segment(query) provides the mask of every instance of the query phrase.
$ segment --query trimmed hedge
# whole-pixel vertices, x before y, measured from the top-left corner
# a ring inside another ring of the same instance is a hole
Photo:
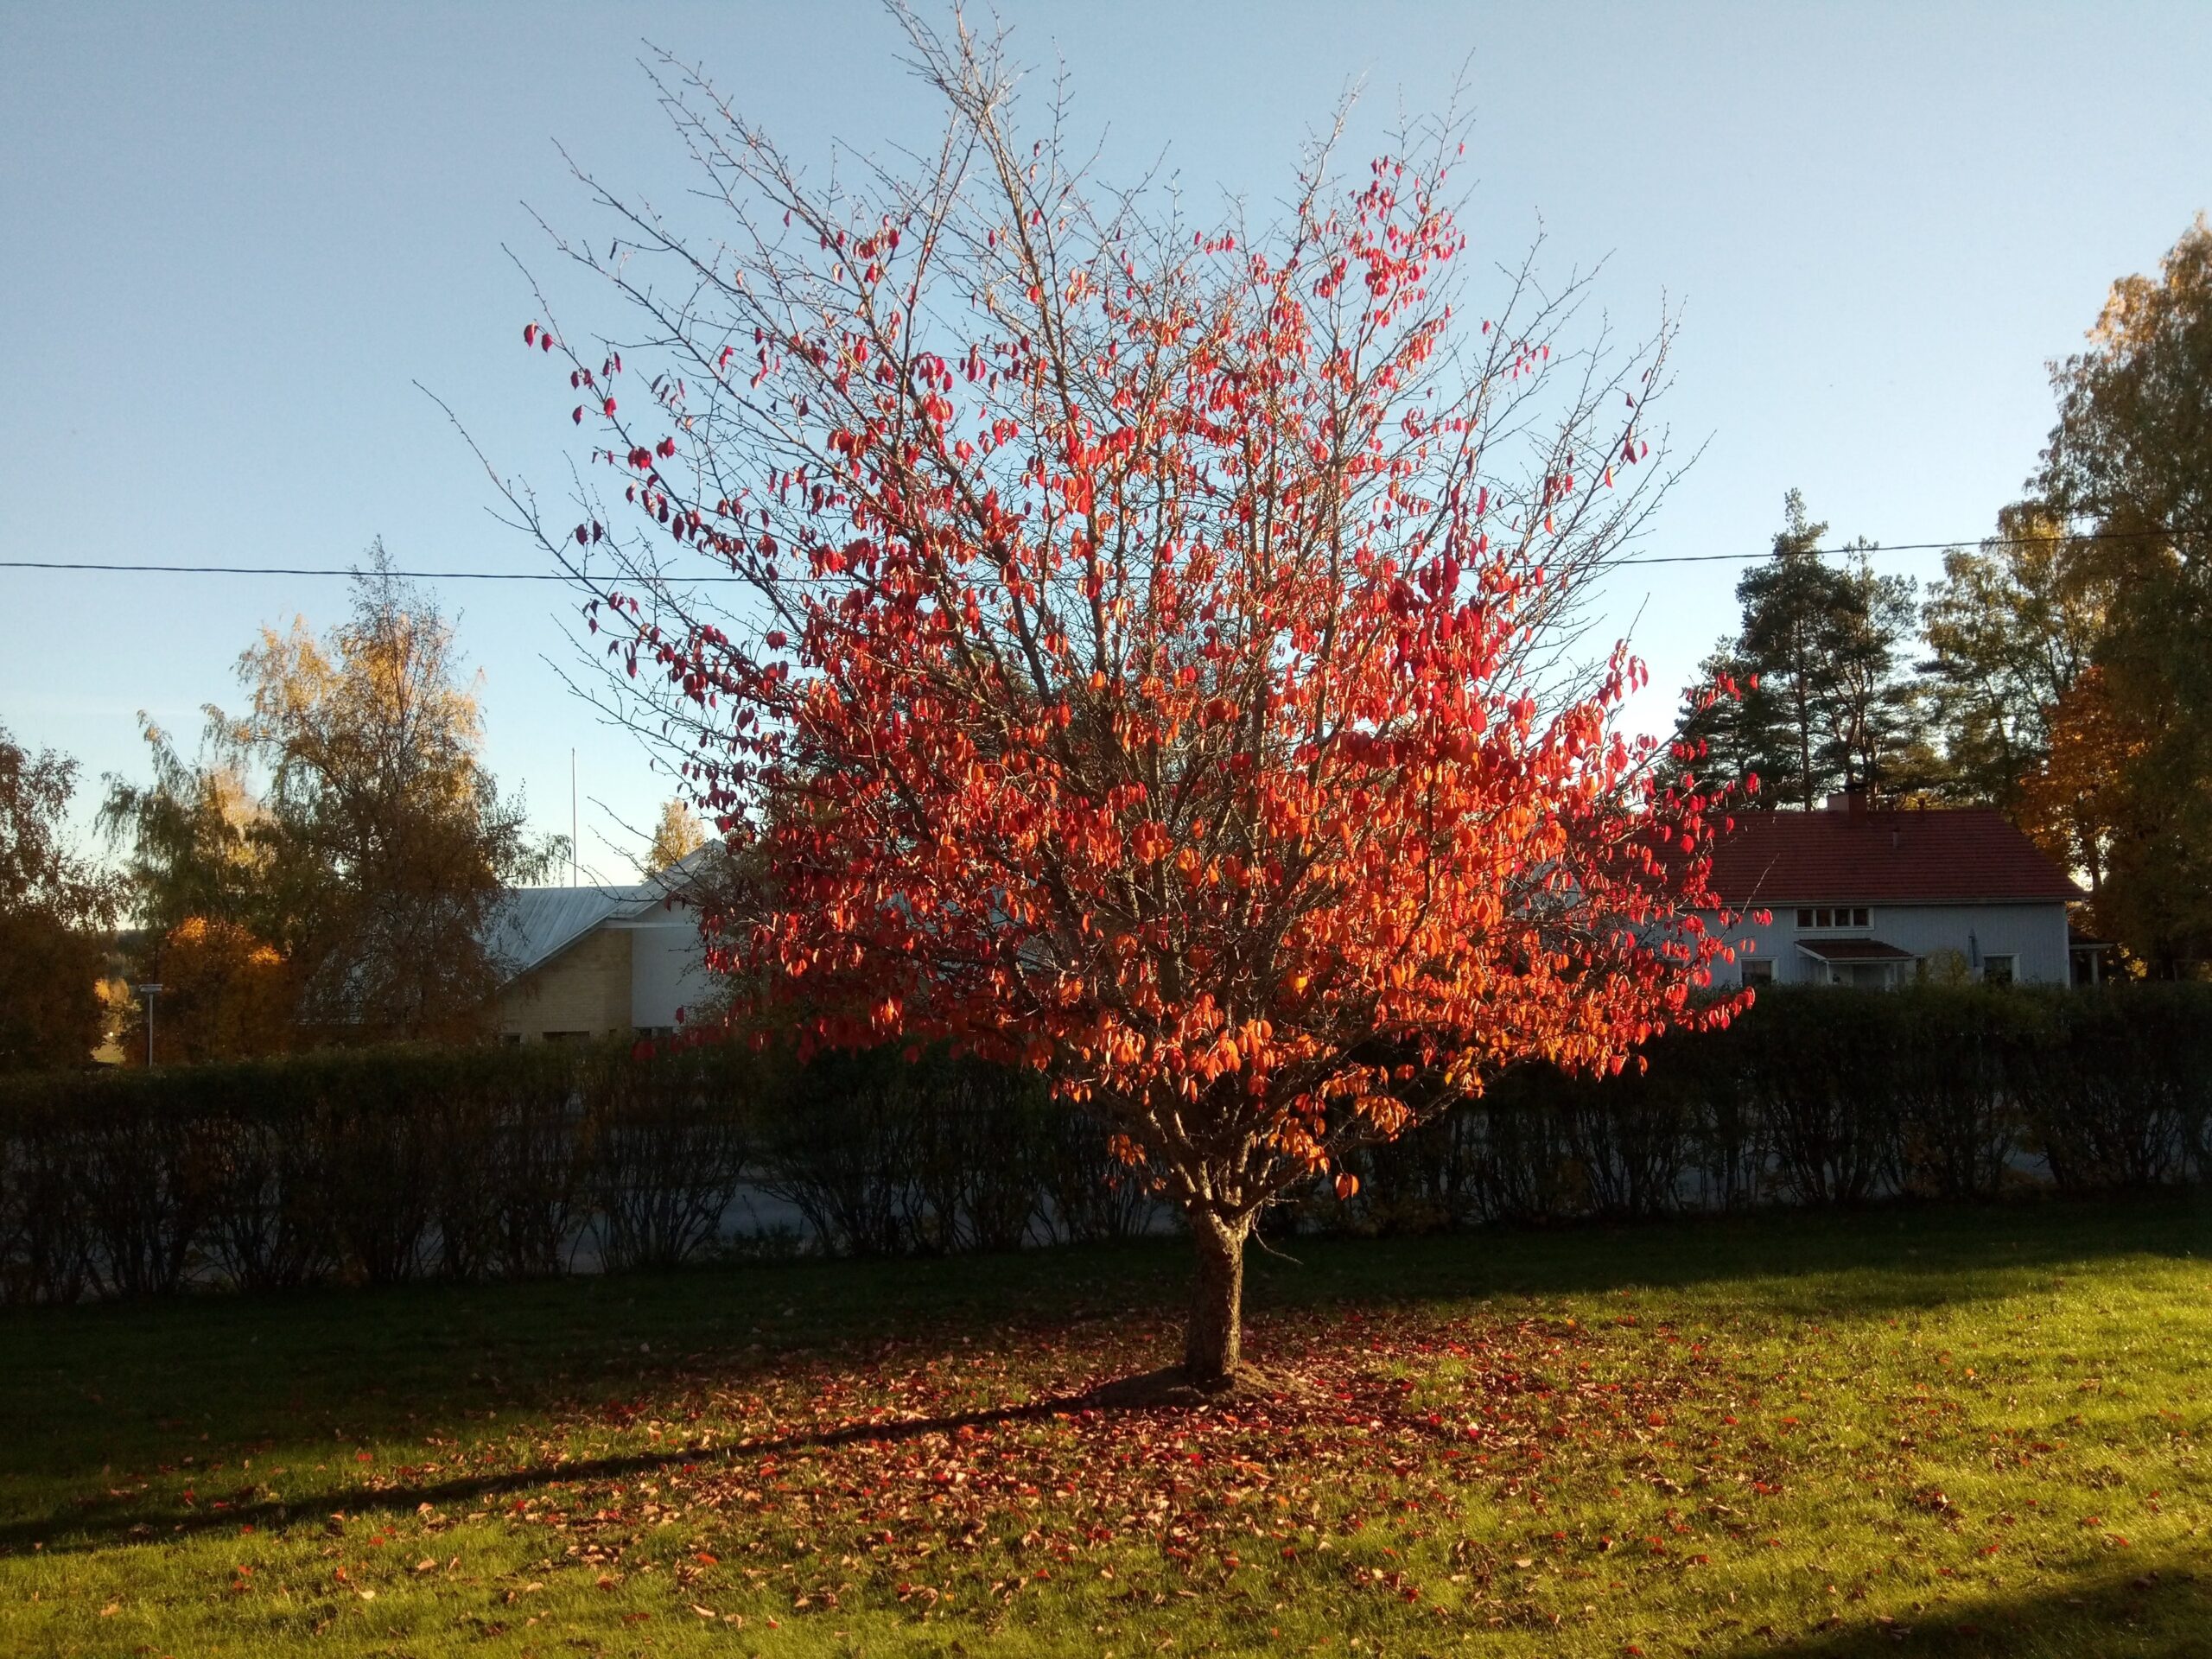
[[[1648,1070],[1593,1081],[1532,1066],[1508,1075],[1472,1106],[1352,1160],[1362,1187],[1348,1204],[1319,1192],[1300,1209],[1299,1224],[1327,1229],[1402,1230],[1581,1217],[1641,1217],[1676,1211],[1845,1205],[1897,1197],[1984,1200],[2031,1184],[2077,1192],[2171,1185],[2212,1176],[2212,986],[2182,983],[2075,989],[1919,988],[1900,992],[1820,988],[1762,990],[1756,1007],[1722,1033],[1671,1033],[1647,1047]]]
[[[1031,1240],[1116,1237],[1137,1230],[1151,1209],[1123,1172],[1116,1192],[1103,1132],[1050,1106],[1039,1079],[937,1056],[908,1065],[890,1052],[831,1058],[805,1069],[739,1046],[685,1046],[664,1050],[550,1045],[500,1048],[351,1050],[220,1066],[51,1075],[0,1084],[0,1302],[67,1302],[88,1294],[149,1296],[198,1286],[266,1290],[331,1281],[385,1284],[431,1277],[475,1280],[673,1265],[721,1251],[799,1249],[803,1240],[732,1223],[753,1193],[788,1205],[817,1249],[858,1255],[1013,1248]]]
[[[504,1278],[666,1265],[732,1250],[889,1255],[1010,1249],[1032,1242],[1127,1237],[1164,1219],[1090,1120],[1053,1106],[1036,1077],[938,1055],[906,1064],[893,1051],[830,1057],[804,1068],[740,1047],[363,1049],[224,1066],[50,1076],[0,1085],[0,1301],[51,1302],[212,1287],[276,1288],[315,1282]],[[1353,1160],[1362,1186],[1349,1203],[1321,1190],[1273,1224],[1375,1232],[1778,1205],[1827,1205],[1903,1196],[1980,1199],[2031,1183],[2076,1191],[2166,1185],[2212,1174],[2212,987],[2171,984],[2084,990],[1771,991],[1725,1033],[1665,1037],[1618,1078],[1578,1081],[1536,1066],[1509,1074],[1482,1100]],[[795,1226],[765,1230],[742,1213],[757,1198],[784,1205]]]

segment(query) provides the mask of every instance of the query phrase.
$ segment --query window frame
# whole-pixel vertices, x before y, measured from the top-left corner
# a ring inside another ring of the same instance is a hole
[[[1796,906],[1796,926],[1802,931],[1872,931],[1871,907],[1856,906]]]

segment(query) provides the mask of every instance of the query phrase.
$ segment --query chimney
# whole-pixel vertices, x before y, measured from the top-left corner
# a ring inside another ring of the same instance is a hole
[[[1867,812],[1869,802],[1867,791],[1863,787],[1855,785],[1842,791],[1831,793],[1825,798],[1827,810],[1845,812],[1854,817],[1863,817]]]

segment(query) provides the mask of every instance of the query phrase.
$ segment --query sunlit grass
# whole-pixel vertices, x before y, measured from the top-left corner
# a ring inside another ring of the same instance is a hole
[[[1313,1652],[2184,1654],[2212,1651],[2212,1485],[2201,1456],[2212,1366],[2212,1222],[2199,1207],[2166,1204],[1811,1217],[1417,1241],[1299,1243],[1295,1261],[1255,1261],[1253,1351],[1296,1386],[1284,1400],[1201,1412],[1082,1410],[1075,1395],[1169,1354],[1183,1259],[1173,1243],[984,1260],[728,1269],[652,1278],[99,1307],[0,1316],[0,1650],[35,1653],[669,1654]]]

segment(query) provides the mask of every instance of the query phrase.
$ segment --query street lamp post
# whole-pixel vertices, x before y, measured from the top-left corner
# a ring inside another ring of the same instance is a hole
[[[150,1071],[154,1064],[156,998],[168,988],[158,982],[137,984],[134,988],[143,997],[147,1014],[147,1064]]]

